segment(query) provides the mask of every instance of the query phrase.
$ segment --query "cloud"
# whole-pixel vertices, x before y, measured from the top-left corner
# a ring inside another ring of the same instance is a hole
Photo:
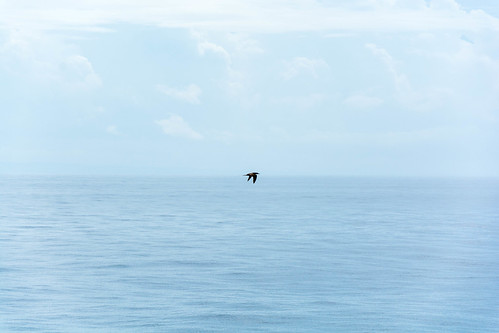
[[[166,86],[167,85],[157,85],[157,89],[164,94],[171,97],[188,102],[192,104],[199,104],[200,102],[199,97],[202,91],[198,86],[194,84],[190,84],[189,86],[184,89],[178,89]]]
[[[397,97],[400,101],[406,104],[421,103],[421,100],[425,98],[419,94],[413,89],[409,80],[405,74],[398,70],[396,61],[390,54],[387,50],[376,45],[371,43],[364,45],[376,56],[385,64],[385,66],[391,75],[395,86]]]
[[[231,62],[231,58],[228,52],[221,46],[211,42],[205,41],[200,41],[198,44],[198,51],[200,55],[205,55],[206,52],[211,52],[220,56],[223,58],[229,63]]]
[[[197,49],[199,54],[203,56],[208,53],[212,53],[219,56],[224,59],[228,66],[230,66],[232,61],[230,53],[222,46],[218,44],[208,40],[205,33],[202,33],[198,31],[191,31],[191,35],[197,42]]]
[[[394,87],[393,97],[406,108],[414,110],[425,111],[434,110],[440,112],[452,109],[454,113],[472,110],[475,117],[479,117],[482,112],[484,117],[494,118],[499,94],[499,63],[494,51],[490,50],[490,45],[495,43],[497,38],[486,35],[473,35],[477,42],[471,42],[460,34],[425,33],[417,36],[412,42],[412,47],[405,53],[395,46],[390,45],[399,55],[400,59],[395,59],[388,50],[373,43],[364,45],[384,66],[393,81]],[[400,69],[405,69],[410,76]],[[385,93],[390,93],[389,88]]]
[[[398,69],[400,62],[393,58],[387,50],[372,43],[364,45],[377,57],[381,60],[390,74],[394,83],[395,91],[393,97],[402,105],[410,109],[422,111],[432,110],[441,105],[444,100],[448,100],[452,93],[447,87],[432,86],[433,82],[428,82],[427,85],[414,88],[409,79],[402,71]],[[344,102],[354,102],[356,101],[348,100]],[[355,102],[361,102],[359,99]]]
[[[113,135],[118,135],[120,134],[119,130],[118,130],[116,125],[110,125],[106,128],[106,132]]]
[[[314,77],[318,77],[318,72],[323,69],[328,69],[329,67],[325,61],[321,59],[311,59],[304,57],[296,57],[289,61],[284,61],[285,70],[281,74],[284,78],[288,80],[293,78],[301,74],[306,74],[311,75]]]
[[[44,83],[59,84],[64,88],[72,90],[87,89],[92,89],[102,85],[102,81],[99,75],[97,74],[88,58],[78,53],[72,45],[68,45],[54,36],[34,31],[20,31],[11,31],[6,34],[4,43],[0,45],[0,66],[4,66],[8,71],[16,75],[32,81]]]
[[[63,28],[92,29],[124,22],[134,24],[153,25],[172,28],[184,28],[217,31],[230,31],[250,33],[274,33],[306,31],[425,31],[437,29],[442,30],[478,30],[482,29],[499,30],[499,20],[480,10],[472,10],[468,12],[462,9],[455,0],[407,1],[383,0],[366,0],[336,1],[332,4],[326,1],[300,0],[285,1],[281,0],[187,0],[183,1],[167,0],[103,0],[73,1],[47,0],[41,5],[34,1],[5,1],[0,4],[0,24],[12,27],[29,27],[35,29],[59,29]]]
[[[437,64],[440,76],[433,76],[433,85],[440,85],[439,94],[447,97],[446,104],[452,103],[456,109],[471,110],[474,118],[487,118],[491,120],[498,119],[497,106],[499,102],[499,60],[495,52],[491,52],[490,46],[483,42],[483,37],[476,37],[476,42],[468,40],[462,36],[436,38],[423,48],[415,51],[418,56],[423,56],[427,62],[433,62]],[[497,46],[497,37],[489,42]]]
[[[156,122],[162,129],[165,134],[175,137],[185,138],[198,140],[203,138],[203,136],[194,130],[185,122],[183,118],[177,115],[171,115],[169,118],[156,121]]]
[[[245,61],[238,61],[242,58],[257,54],[264,53],[263,49],[259,46],[258,42],[249,38],[244,34],[234,33],[224,34],[224,38],[218,38],[225,44],[223,46],[208,39],[209,34],[196,31],[191,31],[191,35],[197,42],[198,53],[203,56],[208,53],[218,56],[224,60],[226,72],[226,77],[221,80],[223,83],[228,94],[232,96],[236,96],[238,100],[241,104],[246,106],[251,105],[255,105],[260,99],[258,94],[252,93],[248,83],[248,78],[247,69],[241,64]]]
[[[361,109],[375,107],[380,105],[383,103],[383,99],[376,97],[367,96],[362,94],[357,94],[349,96],[342,102],[346,105],[353,108],[363,108]]]
[[[261,54],[265,53],[264,49],[260,46],[258,41],[250,38],[244,34],[238,33],[230,33],[227,38],[234,46],[235,52],[238,55],[246,55]]]
[[[374,55],[381,59],[383,63],[384,63],[391,74],[393,78],[397,90],[401,91],[405,91],[410,90],[410,85],[408,80],[406,76],[398,71],[396,67],[396,63],[392,56],[388,52],[388,51],[372,43],[368,43],[366,46]]]
[[[456,11],[460,10],[460,6],[459,5],[456,1],[452,0],[434,0],[429,3],[429,7],[433,9],[442,10],[452,10]]]
[[[73,55],[66,58],[63,63],[63,73],[65,81],[68,82],[76,87],[87,88],[91,88],[101,86],[102,82],[99,76],[95,72],[92,65],[89,60],[85,57],[81,55]]]

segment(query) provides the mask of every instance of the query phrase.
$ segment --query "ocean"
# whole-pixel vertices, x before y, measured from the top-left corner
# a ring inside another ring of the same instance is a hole
[[[388,178],[273,177],[261,174],[255,185],[240,176],[212,178],[190,177],[144,177],[0,176],[0,332],[481,332],[499,332],[499,180],[467,178]]]

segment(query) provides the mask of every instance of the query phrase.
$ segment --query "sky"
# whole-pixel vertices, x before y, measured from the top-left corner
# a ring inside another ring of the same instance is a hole
[[[267,175],[393,176],[438,177],[442,176],[499,177],[499,2],[492,0],[208,0],[98,0],[79,1],[57,0],[0,0],[0,174],[147,175],[241,175],[254,170]]]

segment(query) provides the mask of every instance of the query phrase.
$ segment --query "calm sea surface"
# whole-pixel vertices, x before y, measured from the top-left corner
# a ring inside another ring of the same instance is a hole
[[[247,183],[244,177],[218,178],[47,177],[0,177],[0,331],[83,332],[499,332],[499,181],[488,179],[274,178],[261,175],[256,184]]]

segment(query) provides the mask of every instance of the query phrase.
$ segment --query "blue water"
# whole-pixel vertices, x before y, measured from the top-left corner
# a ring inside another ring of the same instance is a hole
[[[46,177],[0,177],[0,332],[34,331],[53,332],[499,332],[499,180],[486,179],[276,178],[261,175],[256,184],[247,183],[245,178],[238,176],[223,178]]]

